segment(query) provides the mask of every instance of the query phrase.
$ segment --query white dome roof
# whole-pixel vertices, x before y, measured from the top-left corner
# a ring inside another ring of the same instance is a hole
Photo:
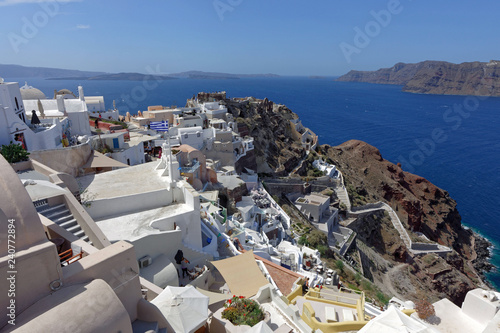
[[[20,88],[21,95],[23,100],[31,100],[46,99],[46,97],[44,93],[38,89],[28,85],[26,81],[25,85]]]

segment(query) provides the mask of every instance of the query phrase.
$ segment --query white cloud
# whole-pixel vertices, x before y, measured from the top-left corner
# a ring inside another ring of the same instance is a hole
[[[87,25],[79,24],[75,27],[78,29],[89,29],[90,27],[90,25]]]
[[[23,4],[41,3],[48,2],[68,3],[70,2],[79,2],[83,0],[0,0],[0,6],[7,6]]]

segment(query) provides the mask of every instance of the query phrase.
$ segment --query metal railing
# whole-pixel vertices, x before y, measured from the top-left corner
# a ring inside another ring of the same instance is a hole
[[[181,173],[194,173],[200,166],[200,165],[199,161],[197,161],[191,166],[189,166],[181,167],[180,170]]]

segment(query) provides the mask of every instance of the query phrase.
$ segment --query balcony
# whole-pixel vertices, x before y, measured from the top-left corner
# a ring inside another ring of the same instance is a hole
[[[180,168],[179,169],[181,173],[193,173],[197,171],[200,167],[200,165],[199,161],[195,161],[194,163],[192,162],[185,166]]]

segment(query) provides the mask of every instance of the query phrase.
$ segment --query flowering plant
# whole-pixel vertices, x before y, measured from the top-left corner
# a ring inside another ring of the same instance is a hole
[[[253,326],[265,318],[264,312],[261,307],[256,301],[248,299],[243,296],[239,296],[233,295],[233,297],[225,302],[224,307],[225,308],[222,313],[222,318],[229,320],[232,324],[237,325],[246,325]]]

